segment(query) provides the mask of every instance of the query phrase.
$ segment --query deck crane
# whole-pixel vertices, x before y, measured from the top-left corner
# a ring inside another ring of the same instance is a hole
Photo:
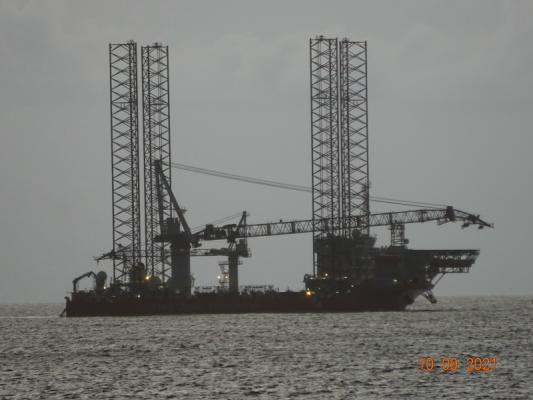
[[[439,274],[454,272],[467,272],[479,254],[479,250],[407,250],[404,233],[406,224],[420,223],[434,221],[439,225],[450,222],[461,222],[463,228],[474,225],[481,229],[494,226],[475,215],[449,206],[428,208],[428,203],[422,203],[421,207],[427,207],[413,210],[376,213],[344,217],[340,217],[342,221],[334,221],[328,218],[285,221],[254,224],[247,224],[245,211],[238,224],[229,224],[218,226],[207,224],[204,228],[192,233],[181,209],[162,170],[160,161],[156,161],[155,165],[158,194],[158,198],[162,198],[162,190],[166,191],[179,217],[161,221],[161,235],[155,240],[171,242],[171,254],[172,276],[167,285],[185,295],[191,294],[190,265],[190,256],[228,256],[229,288],[232,293],[238,293],[238,271],[239,257],[249,256],[246,240],[250,238],[315,232],[319,231],[328,233],[327,238],[316,239],[316,268],[311,275],[306,275],[305,280],[307,288],[316,288],[318,280],[323,287],[325,279],[332,282],[330,287],[339,287],[338,279],[354,273],[354,265],[363,263],[363,259],[367,260],[374,248],[375,238],[362,234],[366,227],[388,226],[391,230],[391,244],[389,257],[404,257],[411,264],[424,265],[424,279],[432,280]],[[227,248],[217,249],[200,249],[202,241],[225,240],[230,244]],[[351,238],[338,239],[334,226],[350,226],[352,230]],[[432,299],[431,285],[427,284],[426,297]]]
[[[249,257],[249,250],[247,244],[246,236],[228,239],[229,247],[220,249],[199,249],[200,244],[198,235],[193,235],[184,215],[184,210],[180,207],[161,166],[161,161],[157,160],[154,164],[156,176],[157,199],[163,199],[163,189],[168,194],[174,210],[176,210],[177,218],[172,217],[164,221],[160,212],[160,217],[161,234],[154,240],[170,243],[171,278],[167,281],[167,285],[171,288],[186,296],[191,295],[191,281],[190,260],[191,256],[228,256],[229,292],[238,293],[238,270],[239,257]],[[243,211],[240,222],[235,226],[242,227],[246,226],[246,219],[247,213]]]
[[[375,239],[362,234],[367,227],[387,226],[391,233],[391,241],[389,250],[396,254],[388,256],[397,258],[401,253],[408,263],[423,264],[426,270],[425,278],[432,280],[439,274],[454,272],[467,272],[479,254],[479,250],[406,250],[408,241],[405,237],[405,224],[433,221],[440,225],[449,222],[462,222],[462,229],[474,224],[480,229],[493,226],[476,215],[462,211],[446,205],[372,196],[369,201],[419,208],[407,211],[386,212],[363,215],[341,216],[340,221],[329,218],[317,219],[296,220],[285,222],[266,223],[246,225],[240,224],[232,224],[220,226],[209,224],[194,234],[198,241],[204,241],[225,239],[232,243],[239,237],[258,237],[317,232],[326,232],[329,238],[315,239],[315,259],[313,275],[306,275],[306,285],[310,286],[318,275],[320,280],[326,277],[345,276],[353,270],[352,266],[363,263],[361,247],[366,248],[367,255],[371,253]],[[171,166],[180,170],[249,183],[302,192],[312,192],[309,187],[240,175],[172,162]],[[337,237],[336,227],[349,227],[352,232],[351,239]],[[434,299],[429,286],[424,294],[432,303]]]
[[[238,272],[238,266],[240,263],[240,257],[250,257],[251,255],[247,242],[246,236],[240,238],[232,237],[228,237],[229,247],[217,249],[203,249],[199,248],[191,250],[191,256],[223,256],[227,257],[227,262],[220,263],[222,270],[222,274],[225,275],[226,271],[224,267],[227,265],[227,271],[229,283],[229,287],[228,288],[230,293],[238,293],[239,289]],[[240,220],[236,226],[240,229],[244,228],[246,224],[247,211],[243,211]]]
[[[92,277],[94,278],[95,291],[100,292],[104,290],[105,286],[105,282],[107,278],[107,274],[103,271],[99,271],[98,273],[94,273],[93,271],[89,271],[77,277],[72,281],[73,287],[73,293],[76,293],[78,289],[77,285],[79,281],[85,278]]]
[[[162,206],[159,207],[159,211],[160,235],[156,236],[155,241],[170,243],[170,253],[171,275],[167,283],[170,288],[186,296],[191,295],[191,279],[190,264],[191,248],[199,247],[197,237],[192,235],[191,230],[184,216],[184,210],[180,207],[167,179],[162,170],[161,160],[156,160],[154,163],[156,182],[157,198],[159,203],[162,203],[163,195],[163,190],[165,190],[178,217],[170,217],[163,221]]]

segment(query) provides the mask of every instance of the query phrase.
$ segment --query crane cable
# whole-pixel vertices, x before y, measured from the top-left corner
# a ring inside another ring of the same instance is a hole
[[[214,176],[239,181],[261,185],[290,190],[311,193],[312,189],[306,186],[286,183],[282,182],[228,173],[211,169],[197,167],[181,163],[171,162],[170,165],[174,168],[190,172]],[[413,201],[377,196],[370,196],[370,200],[374,202],[398,205],[419,207],[424,208],[442,208],[447,206],[443,204],[433,203]]]

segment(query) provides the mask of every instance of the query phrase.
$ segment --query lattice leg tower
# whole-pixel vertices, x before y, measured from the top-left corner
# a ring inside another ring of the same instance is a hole
[[[314,232],[313,239],[314,247],[317,240],[332,235],[339,234],[340,214],[339,150],[338,113],[338,39],[328,39],[321,36],[310,40],[310,80],[311,92],[312,178],[313,220],[326,218],[329,222],[323,231]],[[314,265],[316,271],[316,257]]]
[[[154,276],[158,276],[164,283],[167,277],[166,264],[167,249],[165,243],[154,242],[155,237],[160,234],[160,224],[172,215],[172,206],[169,198],[165,195],[158,199],[157,192],[157,182],[154,165],[154,161],[161,160],[161,167],[170,184],[171,178],[170,163],[171,159],[170,138],[169,80],[168,46],[157,44],[142,47],[142,82],[143,116],[144,175],[145,234],[146,262],[146,269]]]
[[[109,44],[110,79],[111,129],[112,185],[113,241],[113,251],[121,257],[113,259],[113,282],[126,282],[130,266],[136,264],[140,261],[140,218],[138,126],[137,48],[135,41],[131,41],[124,44]]]
[[[341,148],[341,169],[342,205],[343,237],[350,237],[354,226],[350,226],[351,216],[361,216],[366,227],[362,229],[362,233],[368,234],[369,194],[368,132],[367,95],[367,42],[354,42],[344,39],[340,43],[339,67],[340,75],[340,126]]]

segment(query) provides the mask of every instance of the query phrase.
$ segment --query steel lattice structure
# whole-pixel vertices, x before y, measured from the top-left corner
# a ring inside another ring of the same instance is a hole
[[[169,97],[169,70],[168,47],[157,43],[153,45],[142,47],[142,83],[143,117],[144,176],[145,237],[146,261],[146,268],[154,276],[159,276],[164,283],[166,279],[166,251],[164,242],[156,242],[155,238],[160,234],[160,227],[162,223],[172,216],[172,206],[170,200],[165,193],[158,199],[157,190],[158,184],[154,162],[160,159],[162,171],[170,183],[171,177],[170,120]]]
[[[389,229],[391,233],[391,238],[390,245],[394,247],[404,247],[408,244],[408,240],[405,237],[405,225],[402,223],[392,223],[389,227]]]
[[[137,47],[135,42],[130,41],[126,43],[109,45],[110,81],[111,144],[112,176],[113,251],[122,256],[113,258],[113,278],[115,282],[126,281],[130,266],[140,261],[140,206],[139,183],[138,112],[137,59]]]
[[[353,226],[349,225],[352,220],[348,217],[358,215],[364,218],[369,215],[369,178],[368,145],[367,92],[367,42],[356,42],[343,39],[339,44],[340,106],[341,192],[341,201],[343,221],[343,237],[350,237]],[[362,228],[362,233],[369,234],[369,226]]]
[[[360,230],[368,225],[372,227],[400,225],[429,222],[433,221],[442,224],[450,222],[461,222],[463,227],[475,225],[479,228],[489,228],[494,226],[477,216],[451,207],[431,209],[421,209],[406,211],[387,212],[370,214],[365,218],[358,216],[349,216],[351,225],[356,229]],[[217,227],[212,226],[196,233],[198,240],[212,240],[246,238],[307,233],[331,230],[329,218],[319,219],[314,219],[254,224],[249,224],[244,226],[232,225]]]
[[[338,39],[328,39],[321,36],[310,40],[311,107],[312,161],[312,219],[327,219],[331,221],[328,231],[318,231],[314,233],[315,239],[339,233],[340,211],[339,153],[338,110]]]

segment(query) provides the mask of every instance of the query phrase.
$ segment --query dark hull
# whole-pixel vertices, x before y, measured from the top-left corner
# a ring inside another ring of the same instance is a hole
[[[102,298],[90,293],[82,295],[73,295],[71,299],[67,298],[66,311],[66,316],[71,317],[94,316],[124,316],[147,315],[250,313],[305,313],[330,312],[385,311],[400,311],[413,302],[415,298],[424,291],[420,289],[410,289],[390,288],[384,289],[372,288],[366,289],[362,288],[356,292],[320,298],[316,296],[307,296],[301,292],[277,292],[265,294],[245,295],[215,294],[206,294],[183,298],[178,297],[170,298],[141,298],[122,296],[111,299]]]

